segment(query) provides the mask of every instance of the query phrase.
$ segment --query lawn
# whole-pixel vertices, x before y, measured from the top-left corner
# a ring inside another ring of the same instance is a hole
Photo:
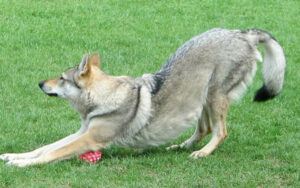
[[[253,94],[262,84],[260,63],[254,82],[249,88],[243,99],[231,106],[227,123],[229,135],[222,145],[209,157],[193,160],[188,157],[191,152],[204,146],[209,138],[190,149],[166,152],[164,148],[172,144],[182,142],[193,133],[193,129],[189,130],[176,140],[161,147],[149,149],[141,153],[128,149],[113,147],[103,151],[103,159],[98,163],[92,166],[77,159],[42,165],[20,168],[7,165],[0,160],[0,187],[175,187],[300,187],[300,99],[299,95],[300,73],[300,1],[288,0],[282,1],[278,0],[204,1],[200,0],[186,1],[152,1],[140,0],[128,1],[122,0],[84,1],[78,0],[34,1],[0,0],[0,150],[0,154],[10,152],[25,152],[55,141],[76,131],[81,126],[79,117],[64,100],[47,97],[39,88],[37,83],[42,80],[57,76],[66,69],[79,63],[83,54],[99,52],[101,57],[101,69],[110,74],[139,76],[144,73],[156,71],[177,48],[193,36],[215,27],[234,29],[257,28],[270,31],[283,47],[287,58],[286,82],[282,93],[273,100],[263,103],[252,103]]]

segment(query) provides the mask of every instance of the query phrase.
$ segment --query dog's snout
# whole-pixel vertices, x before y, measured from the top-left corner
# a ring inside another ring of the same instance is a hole
[[[44,81],[40,81],[42,82],[38,82],[40,83],[38,84],[40,88],[42,88],[44,84]]]

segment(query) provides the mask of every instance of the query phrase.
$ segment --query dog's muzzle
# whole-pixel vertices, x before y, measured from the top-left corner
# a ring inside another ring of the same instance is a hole
[[[42,82],[38,82],[40,83],[38,84],[41,89],[42,89],[43,85],[44,85],[44,81],[40,81]]]
[[[45,92],[43,88],[45,81],[40,81],[42,82],[38,82],[40,83],[38,84],[40,88],[41,88],[43,92],[50,96],[58,97],[56,96],[59,96],[55,93],[49,93]]]

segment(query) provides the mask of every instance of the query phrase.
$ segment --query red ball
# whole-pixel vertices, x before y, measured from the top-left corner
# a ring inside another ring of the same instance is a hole
[[[101,159],[102,152],[100,150],[98,151],[90,151],[82,154],[78,156],[79,160],[83,160],[91,164],[93,164],[97,162]]]

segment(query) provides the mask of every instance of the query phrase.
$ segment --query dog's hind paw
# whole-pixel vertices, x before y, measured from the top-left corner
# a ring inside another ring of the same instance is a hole
[[[174,150],[180,148],[180,146],[178,145],[173,145],[166,148],[167,151]]]
[[[200,150],[198,151],[194,151],[194,152],[190,154],[190,157],[195,159],[208,156],[210,153],[208,153],[204,152]]]
[[[188,140],[184,142],[179,145],[173,145],[169,147],[166,148],[167,151],[179,149],[186,148],[190,148],[192,146],[192,142],[191,142]]]

